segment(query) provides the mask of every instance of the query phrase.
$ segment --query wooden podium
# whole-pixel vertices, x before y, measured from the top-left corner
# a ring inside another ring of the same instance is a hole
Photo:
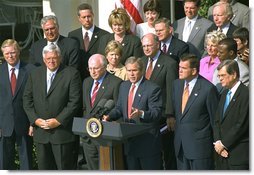
[[[100,170],[123,170],[124,168],[122,144],[123,143],[129,138],[137,136],[142,134],[146,132],[152,128],[153,126],[150,124],[138,124],[128,123],[110,122],[106,122],[102,121],[102,133],[99,137],[95,138],[90,137],[90,136],[87,131],[86,128],[87,119],[83,118],[79,118],[75,117],[73,121],[73,125],[72,130],[75,134],[79,135],[82,137],[87,136],[91,138],[95,141],[100,145],[99,162],[101,162],[99,164]]]

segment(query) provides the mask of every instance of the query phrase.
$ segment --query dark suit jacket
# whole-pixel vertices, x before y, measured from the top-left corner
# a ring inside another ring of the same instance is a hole
[[[172,58],[165,54],[161,52],[160,56],[159,56],[155,66],[154,67],[154,68],[151,75],[150,80],[156,84],[161,88],[162,93],[163,109],[162,116],[165,117],[165,114],[170,113],[169,111],[171,111],[174,109],[171,109],[172,105],[171,102],[172,97],[171,92],[172,94],[172,88],[173,82],[178,76],[178,72],[177,68],[178,66],[176,61]],[[142,59],[144,63],[145,67],[147,67],[148,61],[148,59],[145,55]]]
[[[121,63],[124,65],[127,58],[131,57],[129,56],[134,56],[139,57],[143,56],[143,52],[141,43],[140,39],[136,36],[131,34],[126,34],[121,44],[123,47],[123,51],[121,59]],[[114,37],[114,33],[110,33],[101,37],[100,42],[100,46],[98,52],[101,54],[105,55],[105,49],[109,41],[110,42],[111,40],[115,40]]]
[[[181,146],[183,150],[185,157],[189,159],[208,159],[212,157],[213,153],[213,138],[212,127],[213,127],[215,111],[216,111],[218,103],[218,94],[215,86],[207,80],[201,76],[198,76],[196,83],[190,95],[183,113],[181,112],[182,96],[184,88],[184,80],[175,80],[173,87],[173,94],[174,115],[176,119],[175,138],[174,142],[176,155],[178,157]]]
[[[75,141],[75,136],[72,132],[72,125],[73,117],[76,117],[81,107],[81,80],[79,72],[75,69],[71,67],[67,67],[61,64],[56,74],[48,93],[46,91],[47,86],[46,79],[46,66],[41,66],[34,70],[29,76],[25,89],[23,98],[24,108],[29,118],[31,125],[35,126],[34,129],[34,141],[39,143],[46,144],[46,143],[59,144],[67,143]],[[62,124],[56,128],[48,130],[41,129],[34,124],[39,117],[45,120],[51,118],[55,118]]]
[[[25,63],[21,61],[20,64],[19,73],[17,79],[16,90],[14,96],[12,96],[11,87],[9,77],[7,61],[0,66],[0,101],[0,128],[2,136],[6,137],[10,137],[12,134],[14,130],[17,136],[24,136],[28,134],[28,130],[30,125],[28,118],[23,108],[23,94],[26,82],[27,82],[28,75],[29,73],[34,67],[33,65]]]
[[[228,38],[233,38],[233,32],[237,29],[237,25],[236,27],[231,21],[230,24],[230,25],[226,35],[227,35]],[[213,23],[211,27],[208,28],[207,32],[211,32],[215,30],[217,30],[218,27]]]
[[[121,79],[107,72],[99,89],[93,107],[91,107],[91,102],[90,104],[91,98],[90,93],[92,88],[93,82],[94,80],[90,77],[86,78],[83,83],[83,104],[84,116],[86,117],[90,117],[97,105],[101,99],[105,99],[109,100],[110,99],[114,100],[115,103],[115,105],[118,97],[120,83],[123,81]]]
[[[212,25],[212,22],[200,16],[198,16],[196,21],[193,27],[188,40],[187,43],[189,46],[189,53],[192,53],[196,55],[200,60],[205,50],[204,46],[205,38],[206,33],[208,28]],[[173,23],[174,32],[174,36],[181,40],[183,39],[183,33],[185,22],[186,17],[185,17],[178,20]]]
[[[143,79],[138,88],[135,95],[133,103],[133,107],[137,108],[144,111],[144,119],[136,120],[137,123],[150,123],[154,125],[153,129],[148,132],[136,137],[129,139],[124,146],[126,155],[138,157],[146,157],[152,156],[161,152],[161,143],[159,131],[159,121],[161,116],[162,106],[162,99],[160,87],[150,81]],[[117,103],[115,107],[109,114],[111,120],[116,120],[121,117],[125,120],[128,120],[127,112],[128,100],[128,93],[131,86],[130,81],[125,81],[121,83],[119,91],[119,97]]]
[[[228,90],[225,90],[222,94],[215,117],[214,137],[214,141],[221,140],[222,144],[227,148],[229,153],[229,157],[227,158],[229,165],[249,165],[249,88],[245,86],[245,85],[241,83],[231,100],[225,112],[224,116],[222,118],[224,105],[226,97]]]
[[[65,37],[60,35],[57,44],[61,51],[62,59],[62,61],[61,61],[64,65],[71,66],[75,67],[75,68],[79,69],[80,62],[79,47],[79,43],[73,39]],[[47,44],[47,40],[45,39],[41,39],[32,44],[31,48],[30,49],[30,58],[29,62],[36,65],[37,66],[45,65],[43,61],[42,53],[43,49]]]
[[[89,44],[88,50],[87,53],[84,49],[84,42],[83,38],[82,29],[81,27],[77,29],[70,32],[69,31],[68,37],[72,38],[78,41],[79,43],[80,54],[81,62],[81,68],[80,66],[81,72],[81,76],[82,80],[87,77],[89,76],[89,72],[87,71],[88,63],[88,59],[89,59],[91,55],[98,53],[99,43],[99,39],[104,35],[110,32],[108,32],[96,26],[95,25],[92,37]]]
[[[181,40],[177,39],[176,37],[172,36],[172,38],[171,42],[167,51],[167,55],[169,55],[171,57],[178,63],[180,62],[180,57],[185,53],[189,53],[189,48],[188,44],[187,44]]]

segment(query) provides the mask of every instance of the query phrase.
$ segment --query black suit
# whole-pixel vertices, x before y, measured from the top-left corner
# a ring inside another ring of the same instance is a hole
[[[131,56],[139,57],[143,56],[143,52],[141,43],[140,39],[136,36],[131,34],[126,34],[121,43],[121,44],[123,47],[123,51],[121,59],[121,63],[124,65],[127,58],[128,58]],[[98,52],[103,55],[105,55],[105,49],[107,45],[111,40],[115,40],[114,37],[114,33],[110,33],[105,35],[100,39],[100,46]]]
[[[83,83],[83,106],[84,114],[85,118],[89,118],[95,109],[96,109],[97,105],[101,99],[107,99],[107,100],[111,99],[115,101],[116,104],[117,98],[118,98],[119,86],[122,81],[121,79],[107,72],[99,88],[93,107],[91,105],[91,99],[90,92],[91,92],[94,80],[90,77],[86,78]],[[98,170],[99,168],[99,155],[98,148],[93,139],[87,138],[89,137],[84,137],[83,140],[83,147],[87,163],[88,163],[88,169],[91,170]]]
[[[0,104],[0,145],[1,149],[0,154],[0,162],[4,163],[0,165],[0,169],[11,170],[16,169],[14,164],[15,160],[15,141],[18,146],[19,159],[20,165],[20,170],[28,170],[32,168],[32,137],[28,136],[28,132],[30,124],[27,116],[23,108],[23,94],[25,85],[28,77],[28,73],[35,67],[31,64],[27,64],[21,61],[20,64],[15,93],[13,97],[12,95],[7,62],[3,63],[3,65],[0,65]]]
[[[213,135],[212,131],[214,123],[214,118],[215,112],[217,108],[218,102],[218,94],[215,86],[207,80],[201,76],[198,76],[197,80],[188,99],[186,106],[182,114],[181,108],[182,104],[182,97],[184,89],[185,80],[175,80],[173,87],[173,95],[174,115],[176,119],[175,134],[175,139],[174,141],[176,157],[177,157],[177,165],[178,169],[200,169],[205,170],[213,168]],[[192,161],[191,165],[182,160],[184,160],[185,159]]]
[[[229,158],[224,158],[218,155],[217,164],[217,169],[232,170],[245,170],[249,169],[249,88],[245,86],[242,82],[237,89],[229,104],[223,117],[223,110],[226,97],[228,90],[225,90],[222,94],[218,107],[215,117],[214,137],[214,141],[221,140],[222,144],[226,147],[229,154]]]
[[[76,68],[77,69],[79,69],[80,63],[79,44],[78,42],[73,39],[65,37],[60,35],[58,41],[57,40],[57,45],[60,49],[61,51],[62,61],[61,61],[64,65],[68,66],[72,66]],[[45,39],[41,39],[32,44],[31,48],[30,49],[30,58],[29,62],[38,66],[44,65],[42,53],[43,49],[47,44],[47,40]]]
[[[89,76],[89,72],[87,71],[88,63],[88,59],[89,59],[91,55],[98,53],[99,43],[99,39],[104,35],[108,33],[108,32],[96,26],[94,26],[94,29],[92,37],[90,40],[88,49],[87,53],[84,49],[84,42],[83,38],[82,29],[81,27],[77,29],[70,32],[69,31],[68,37],[72,38],[78,41],[79,43],[80,54],[81,62],[81,76],[82,80]]]
[[[153,129],[148,132],[136,137],[131,138],[124,144],[125,152],[127,159],[128,169],[144,169],[157,170],[161,168],[161,143],[159,129],[159,122],[161,117],[162,107],[162,99],[160,87],[144,78],[139,85],[135,95],[133,103],[133,107],[144,111],[144,117],[131,122],[136,122],[140,124],[145,123],[150,123],[154,125]],[[119,97],[117,103],[115,107],[109,114],[110,120],[116,120],[122,118],[126,121],[128,121],[127,110],[128,112],[128,93],[131,86],[131,81],[125,81],[121,83],[119,91]]]
[[[181,56],[186,53],[189,53],[189,48],[188,44],[187,44],[183,41],[179,39],[175,38],[177,37],[172,36],[172,39],[169,46],[167,50],[167,53],[166,54],[173,58],[178,64],[180,61]]]
[[[78,150],[75,149],[76,137],[72,131],[72,125],[73,117],[77,116],[81,108],[81,80],[79,72],[75,69],[71,67],[67,67],[61,64],[56,74],[52,84],[48,92],[46,91],[47,87],[47,71],[45,66],[41,66],[34,70],[29,76],[24,93],[23,99],[24,101],[24,108],[29,118],[30,122],[34,127],[34,142],[36,143],[38,164],[39,169],[73,169],[76,162],[74,160]],[[39,118],[45,119],[55,118],[61,125],[53,129],[43,129],[35,125],[35,121]],[[54,149],[55,146],[60,146],[59,150]]]
[[[231,21],[230,24],[230,25],[226,35],[228,38],[233,38],[233,32],[239,27],[235,26]],[[218,27],[213,23],[211,27],[208,28],[207,32],[211,32],[215,30],[217,30]]]
[[[173,82],[178,76],[177,63],[174,59],[165,54],[161,52],[155,65],[151,75],[150,80],[155,83],[160,87],[161,87],[163,105],[162,116],[161,120],[160,125],[165,126],[166,124],[166,118],[168,117],[165,115],[174,109],[171,109],[172,105],[171,102],[172,94],[171,96]],[[165,132],[162,136],[163,157],[165,169],[174,169],[176,168],[176,164],[174,151],[173,144],[174,133],[172,132]],[[149,60],[147,57],[143,57],[143,59],[145,67],[147,67],[148,61]]]

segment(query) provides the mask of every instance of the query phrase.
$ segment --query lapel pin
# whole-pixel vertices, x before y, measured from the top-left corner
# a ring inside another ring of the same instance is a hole
[[[235,101],[235,99],[231,99],[234,101]]]
[[[193,95],[198,96],[198,94],[196,93]]]
[[[200,27],[196,27],[196,30],[200,29],[198,28]]]
[[[157,67],[160,67],[160,64],[158,64]]]
[[[104,89],[104,86],[102,86],[102,89]]]
[[[171,51],[169,54],[172,55]]]
[[[122,46],[125,46],[124,42],[123,44],[122,42]]]
[[[138,94],[139,97],[141,97],[141,94]]]
[[[98,38],[97,34],[96,36],[95,34],[94,38]]]

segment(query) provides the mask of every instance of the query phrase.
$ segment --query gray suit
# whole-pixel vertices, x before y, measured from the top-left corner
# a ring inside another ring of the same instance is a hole
[[[188,40],[187,43],[189,46],[189,53],[193,53],[201,59],[202,56],[204,52],[204,45],[205,37],[207,30],[212,24],[212,22],[200,16],[199,15],[193,27]],[[178,20],[173,23],[174,33],[174,37],[175,35],[178,39],[183,40],[183,33],[185,22],[186,17],[185,17]]]

